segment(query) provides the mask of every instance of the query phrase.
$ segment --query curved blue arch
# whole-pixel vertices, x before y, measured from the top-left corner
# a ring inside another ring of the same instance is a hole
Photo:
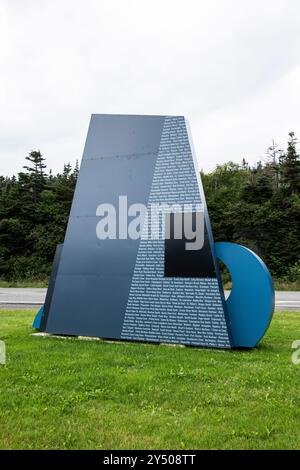
[[[36,329],[40,329],[42,316],[43,314],[44,306],[42,306],[38,311],[34,319],[32,326],[32,328]]]
[[[275,299],[274,288],[272,278],[264,262],[253,252],[247,248],[237,244],[226,242],[219,242],[215,244],[216,256],[226,265],[231,275],[232,281],[232,290],[226,302],[226,305],[234,347],[241,347],[250,348],[255,347],[264,335],[271,321],[273,315]]]

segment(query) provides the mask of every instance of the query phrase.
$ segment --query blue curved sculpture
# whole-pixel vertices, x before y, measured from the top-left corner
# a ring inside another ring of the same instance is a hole
[[[255,254],[243,247],[229,243],[216,244],[217,253],[232,273],[233,291],[226,304],[216,261],[213,237],[200,174],[188,124],[183,116],[151,116],[92,114],[82,162],[63,245],[57,247],[43,311],[39,311],[33,326],[49,334],[95,337],[108,339],[177,344],[224,349],[236,347],[254,347],[266,331],[272,316],[274,304],[274,292],[271,278],[265,265]],[[184,226],[183,213],[192,221],[195,239],[189,239]],[[137,205],[143,208],[138,216],[134,215]],[[177,237],[180,226],[182,237]],[[133,236],[129,234],[134,225]],[[161,209],[155,214],[158,205]]]
[[[226,302],[227,311],[230,322],[230,328],[234,347],[252,348],[256,346],[265,333],[271,321],[274,310],[274,288],[272,278],[264,262],[253,252],[247,248],[237,244],[226,242],[219,242],[215,244],[216,256],[225,264],[230,272],[232,280],[232,290]]]
[[[43,314],[44,306],[42,306],[38,311],[34,319],[32,326],[32,328],[39,330],[40,329],[42,316]]]

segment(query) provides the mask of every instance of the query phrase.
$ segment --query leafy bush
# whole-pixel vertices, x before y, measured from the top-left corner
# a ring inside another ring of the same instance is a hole
[[[300,261],[297,261],[294,265],[288,268],[287,273],[284,279],[285,279],[286,282],[300,282]]]

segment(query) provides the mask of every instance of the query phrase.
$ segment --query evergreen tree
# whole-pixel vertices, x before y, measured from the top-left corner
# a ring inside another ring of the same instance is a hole
[[[243,170],[247,170],[249,169],[249,165],[245,158],[242,159],[241,167]]]
[[[40,151],[31,151],[27,157],[26,155],[26,159],[32,165],[26,165],[22,167],[27,170],[30,176],[29,181],[29,191],[32,193],[34,202],[36,203],[38,199],[39,195],[43,189],[45,185],[45,181],[46,177],[45,171],[46,167],[45,160]]]
[[[25,169],[31,174],[35,177],[45,177],[45,173],[44,171],[46,168],[45,159],[42,155],[40,151],[31,151],[28,156],[25,157],[27,161],[31,162],[31,166],[23,166],[24,170]]]
[[[283,152],[279,147],[277,143],[273,139],[271,146],[267,149],[266,156],[266,165],[265,169],[272,184],[272,187],[274,191],[278,190],[280,183],[280,167],[279,163],[282,156]]]
[[[256,168],[252,169],[250,173],[249,178],[244,186],[241,194],[241,198],[246,202],[256,204],[260,204],[268,200],[272,197],[273,191],[272,186],[272,182],[266,170],[262,165],[260,161]]]
[[[75,180],[76,181],[78,177],[79,173],[79,163],[77,159],[76,161],[73,173]]]
[[[282,155],[280,160],[281,164],[280,170],[281,172],[283,185],[290,194],[300,194],[300,157],[298,153],[296,148],[297,140],[295,136],[294,132],[290,132],[289,135],[288,146],[286,154]]]
[[[251,168],[244,158],[241,165],[231,162],[218,165],[214,172],[207,174],[201,173],[215,241],[232,241],[246,246],[258,253],[265,261],[274,276],[284,276],[291,272],[297,272],[297,263],[300,259],[300,172],[295,135],[290,133],[287,151],[284,155],[275,142],[268,148],[266,159]],[[36,151],[29,154],[24,171],[13,177],[0,177],[0,277],[8,280],[27,279],[45,279],[50,273],[56,245],[63,242],[75,187],[79,170],[78,161],[73,169],[70,164],[64,165],[62,172],[55,175],[50,172],[46,175],[46,163],[40,152]]]

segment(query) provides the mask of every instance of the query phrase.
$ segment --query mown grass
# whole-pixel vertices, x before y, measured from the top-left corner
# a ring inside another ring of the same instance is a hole
[[[296,449],[300,447],[300,366],[291,364],[292,341],[300,338],[300,315],[296,313],[277,313],[263,342],[257,350],[228,352],[152,345],[80,341],[76,339],[63,339],[34,337],[30,335],[34,311],[13,311],[1,310],[0,315],[0,339],[5,341],[7,350],[7,365],[0,367],[0,449],[254,449]]]
[[[280,291],[300,291],[300,281],[291,282],[287,282],[282,280],[275,280],[274,283],[275,290]]]
[[[48,286],[48,279],[42,280],[12,280],[8,281],[6,280],[0,279],[0,288],[47,288]]]
[[[275,291],[300,291],[300,282],[298,281],[292,282],[288,282],[281,280],[276,280],[275,278],[274,283],[274,287]],[[232,288],[232,283],[227,281],[223,282],[223,286],[224,290],[231,290]],[[3,287],[5,286],[1,286],[0,282],[0,287]],[[15,286],[10,286],[13,287]]]

